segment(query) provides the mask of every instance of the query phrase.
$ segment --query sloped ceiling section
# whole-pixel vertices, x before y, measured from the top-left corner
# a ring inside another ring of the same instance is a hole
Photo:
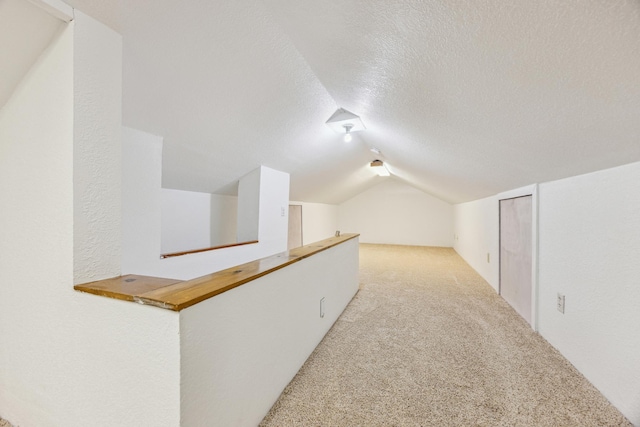
[[[40,55],[50,43],[59,29],[64,25],[61,21],[37,6],[26,0],[0,0],[0,59],[0,109],[4,106],[11,96],[16,87]]]
[[[375,158],[382,158],[399,179],[451,203],[468,201],[517,187],[583,173],[640,160],[640,1],[519,1],[481,0],[461,3],[448,0],[316,0],[210,1],[131,0],[125,1],[69,0],[70,4],[105,22],[124,36],[124,124],[165,137],[162,184],[169,188],[211,192],[225,191],[238,178],[261,164],[291,173],[291,199],[337,204],[380,182],[365,165]],[[360,115],[367,127],[347,145],[323,123],[340,106]],[[380,156],[369,151],[374,146],[381,150]]]

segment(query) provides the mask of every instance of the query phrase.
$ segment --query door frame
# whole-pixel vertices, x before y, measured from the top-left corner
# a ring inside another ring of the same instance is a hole
[[[498,258],[499,260],[497,268],[498,272],[498,294],[501,294],[501,246],[501,231],[500,226],[501,222],[500,201],[529,196],[532,198],[532,233],[531,240],[532,244],[531,253],[532,258],[531,285],[531,326],[534,331],[538,332],[538,270],[539,272],[538,264],[539,254],[538,235],[539,219],[538,212],[539,200],[538,183],[499,194],[497,198],[498,222]]]

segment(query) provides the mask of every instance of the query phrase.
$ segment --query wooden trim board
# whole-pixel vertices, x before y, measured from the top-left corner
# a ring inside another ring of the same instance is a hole
[[[226,248],[246,245],[259,243],[257,239],[254,241],[249,241],[245,242],[233,243],[211,247],[205,248],[186,251],[161,254],[160,257],[161,259],[197,253]]]
[[[190,306],[287,266],[349,240],[356,238],[360,234],[344,234],[337,237],[333,237],[314,243],[213,273],[197,278],[185,281],[137,275],[127,275],[74,286],[75,290],[101,296],[155,306],[175,311],[179,311]]]

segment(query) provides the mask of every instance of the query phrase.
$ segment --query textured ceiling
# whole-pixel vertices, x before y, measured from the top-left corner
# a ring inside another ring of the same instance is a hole
[[[124,35],[123,112],[125,125],[164,136],[163,185],[169,188],[212,192],[225,191],[236,179],[262,164],[291,174],[291,199],[338,204],[382,180],[368,171],[365,163],[379,156],[388,163],[396,176],[414,186],[450,202],[468,201],[525,185],[561,178],[640,160],[640,1],[596,0],[520,0],[509,2],[498,0],[338,0],[188,1],[154,0],[68,0],[71,5],[99,19]],[[340,106],[360,115],[368,128],[347,145],[323,123]],[[371,146],[381,149],[381,156],[369,152]]]
[[[0,0],[0,59],[0,108],[4,106],[18,84],[50,42],[63,23],[39,7],[25,0]]]

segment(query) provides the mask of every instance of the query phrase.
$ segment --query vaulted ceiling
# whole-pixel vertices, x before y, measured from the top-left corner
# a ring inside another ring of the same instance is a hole
[[[0,108],[4,106],[21,80],[55,36],[62,25],[62,21],[54,17],[39,7],[25,0],[0,0]]]
[[[291,200],[339,203],[386,178],[375,177],[365,166],[376,157],[386,161],[397,178],[449,202],[468,201],[529,184],[557,179],[640,160],[640,3],[636,0],[476,0],[472,1],[432,0],[184,0],[67,0],[72,5],[123,34],[123,124],[164,137],[163,187],[216,193],[261,164],[291,174]],[[339,106],[360,115],[367,127],[348,144],[323,124]],[[380,156],[369,151],[372,146],[381,150]]]

